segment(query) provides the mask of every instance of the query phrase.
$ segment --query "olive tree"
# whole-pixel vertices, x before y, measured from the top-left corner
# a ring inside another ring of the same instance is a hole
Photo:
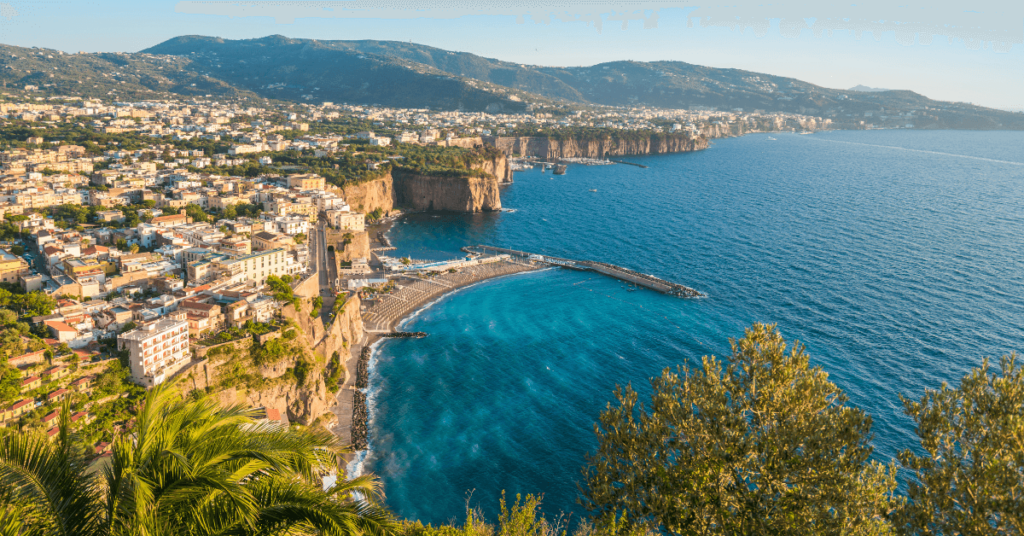
[[[937,390],[927,390],[919,402],[903,398],[906,412],[915,422],[922,449],[918,454],[906,449],[898,457],[904,467],[910,470],[913,477],[907,488],[909,501],[900,518],[901,524],[908,534],[977,535],[1024,535],[1024,369],[1017,364],[1016,355],[1000,359],[1000,373],[995,373],[987,361],[964,376],[958,389],[944,384]]]
[[[848,406],[846,396],[819,367],[811,367],[803,346],[796,342],[790,349],[774,325],[756,324],[739,340],[731,339],[732,355],[725,363],[714,357],[705,357],[700,368],[667,369],[651,380],[653,390],[649,406],[639,402],[632,385],[616,391],[617,405],[609,404],[594,429],[600,444],[596,452],[588,456],[581,502],[601,522],[649,529],[670,534],[890,534],[889,514],[899,503],[894,495],[895,468],[870,461],[871,419],[862,410]]]

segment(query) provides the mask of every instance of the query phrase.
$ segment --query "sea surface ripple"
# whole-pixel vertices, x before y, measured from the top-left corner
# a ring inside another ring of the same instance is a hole
[[[707,299],[682,300],[647,291],[631,292],[620,282],[593,274],[553,269],[485,282],[443,298],[408,321],[405,328],[430,333],[426,339],[385,341],[375,354],[371,382],[371,453],[362,465],[384,478],[388,505],[403,517],[436,523],[462,519],[468,500],[494,520],[500,493],[543,493],[546,512],[582,513],[576,502],[584,455],[595,447],[593,424],[618,385],[631,383],[646,394],[649,378],[667,367],[698,364],[702,355],[729,355],[729,340],[755,321],[776,322],[785,337],[799,340],[855,404],[873,416],[877,458],[885,460],[916,444],[913,429],[898,398],[957,380],[984,359],[1023,349],[1024,319],[1024,132],[873,131],[820,133],[810,136],[775,134],[720,140],[700,153],[628,158],[648,166],[571,167],[565,176],[522,171],[502,193],[502,204],[517,212],[475,215],[412,215],[401,220],[390,233],[400,255],[437,259],[456,257],[464,244],[487,244],[618,264],[690,286],[709,294]]]

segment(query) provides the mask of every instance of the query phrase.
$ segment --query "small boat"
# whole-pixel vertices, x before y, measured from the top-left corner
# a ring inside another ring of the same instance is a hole
[[[591,189],[588,191],[593,192],[597,192],[597,190],[595,189]]]
[[[776,141],[776,138],[770,136],[768,137],[767,138],[767,139],[772,141]]]

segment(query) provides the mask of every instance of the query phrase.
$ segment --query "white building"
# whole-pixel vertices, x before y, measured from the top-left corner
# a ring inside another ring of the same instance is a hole
[[[360,213],[351,212],[348,210],[329,210],[325,212],[328,223],[336,229],[358,232],[365,232],[365,216]]]
[[[270,218],[262,217],[266,218],[264,225],[264,229],[273,226],[277,229],[277,232],[289,235],[304,234],[308,234],[310,227],[310,223],[308,217],[297,215],[289,215],[287,216],[275,216]]]
[[[231,259],[221,259],[214,262],[222,273],[231,277],[233,281],[246,283],[253,282],[258,286],[264,285],[268,276],[272,275],[280,276],[287,275],[293,275],[304,269],[284,249],[279,248],[266,251],[260,251]]]
[[[129,349],[130,365],[133,381],[147,388],[161,384],[191,361],[188,327],[185,312],[174,312],[154,322],[118,336],[118,350]]]

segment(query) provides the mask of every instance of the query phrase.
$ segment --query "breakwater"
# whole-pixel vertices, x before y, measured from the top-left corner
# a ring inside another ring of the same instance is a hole
[[[357,362],[355,384],[356,389],[364,389],[368,387],[369,369],[369,360],[371,356],[371,351],[369,347],[364,346]]]
[[[427,336],[427,333],[423,332],[391,332],[379,335],[383,338],[423,338]]]
[[[511,257],[525,261],[541,263],[559,266],[571,269],[593,271],[633,284],[677,297],[693,298],[706,297],[704,293],[683,285],[667,281],[648,274],[644,274],[630,269],[602,262],[570,259],[534,254],[528,252],[490,246],[480,245],[464,247],[464,251],[472,253],[494,253],[510,255]]]
[[[353,417],[351,425],[351,446],[353,450],[366,450],[368,447],[368,412],[367,407],[366,394],[359,390],[353,392]]]
[[[627,161],[619,160],[610,160],[610,161],[615,163],[629,165],[639,167],[645,169],[648,167],[648,166],[637,163]]]

